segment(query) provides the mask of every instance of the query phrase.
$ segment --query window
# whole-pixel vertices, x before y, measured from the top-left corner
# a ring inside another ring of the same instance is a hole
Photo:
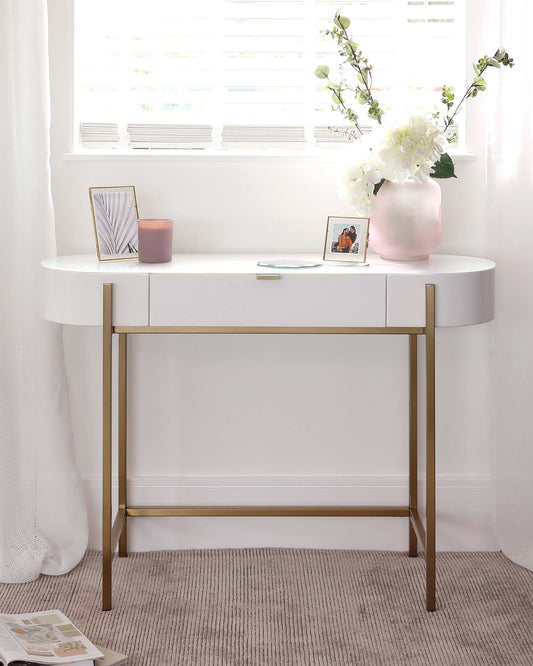
[[[266,146],[298,146],[342,140],[327,129],[329,125],[343,125],[341,117],[331,111],[330,94],[322,90],[323,82],[313,75],[317,64],[333,65],[336,55],[334,42],[319,32],[330,25],[337,9],[352,20],[351,32],[374,68],[373,86],[382,106],[407,90],[422,104],[436,104],[440,98],[439,89],[444,83],[460,89],[464,86],[464,0],[201,0],[75,0],[75,108],[82,147],[183,148]],[[361,121],[366,124],[366,111],[362,108]]]

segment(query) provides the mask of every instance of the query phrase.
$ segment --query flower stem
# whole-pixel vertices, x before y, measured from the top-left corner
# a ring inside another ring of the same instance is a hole
[[[338,101],[339,99],[340,104],[343,108],[345,115],[350,122],[352,122],[361,136],[363,136],[363,132],[359,126],[357,116],[353,115],[350,111],[346,106],[342,97],[342,93],[340,87],[335,91]],[[331,83],[329,76],[324,77]]]
[[[456,106],[454,111],[452,115],[447,118],[444,128],[443,132],[445,133],[447,129],[451,126],[453,120],[459,111],[464,102],[469,98],[472,91],[475,87],[475,83],[473,81],[467,89],[465,93],[459,102]],[[479,68],[479,77],[485,72],[488,67],[488,65]]]
[[[348,34],[346,28],[340,27],[341,33],[344,39],[347,44],[345,44],[345,49],[349,47],[350,48],[352,60],[350,60],[350,65],[361,75],[361,79],[367,91],[369,96],[368,101],[369,106],[375,101],[372,95],[371,88],[372,79],[372,75],[370,71],[367,72],[367,76],[369,77],[369,81],[370,85],[367,83],[367,79],[359,65],[356,60],[356,56]],[[380,125],[381,123],[381,117],[379,114],[376,119]]]

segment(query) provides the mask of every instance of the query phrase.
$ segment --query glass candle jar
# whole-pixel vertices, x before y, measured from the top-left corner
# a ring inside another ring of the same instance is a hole
[[[148,263],[162,263],[172,261],[172,250],[173,220],[164,218],[153,218],[151,219],[138,219],[139,262]]]

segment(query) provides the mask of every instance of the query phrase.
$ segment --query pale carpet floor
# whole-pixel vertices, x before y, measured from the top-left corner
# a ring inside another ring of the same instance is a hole
[[[349,666],[456,665],[511,666],[533,663],[533,573],[515,565],[499,553],[451,553],[438,555],[438,611],[429,614],[424,610],[424,559],[409,559],[404,553],[344,551],[261,549],[174,551],[134,554],[114,561],[114,610],[105,613],[100,610],[100,554],[90,551],[79,566],[63,577],[42,576],[35,582],[19,585],[0,585],[0,611],[15,612],[60,608],[95,642],[128,653],[130,666]]]

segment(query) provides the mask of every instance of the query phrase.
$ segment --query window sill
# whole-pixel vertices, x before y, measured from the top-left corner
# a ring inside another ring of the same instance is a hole
[[[115,149],[87,149],[63,154],[64,159],[70,161],[155,161],[219,163],[234,162],[296,162],[335,162],[339,154],[338,149],[307,149],[303,150],[291,149],[228,150],[220,149],[167,149],[163,150],[151,149],[147,150]],[[477,160],[477,155],[473,153],[461,152],[449,152],[454,162],[471,162]]]

